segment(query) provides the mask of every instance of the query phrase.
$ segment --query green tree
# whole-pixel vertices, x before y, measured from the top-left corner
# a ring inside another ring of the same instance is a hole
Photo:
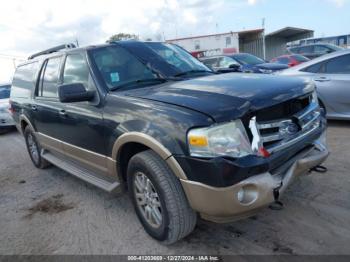
[[[133,39],[138,40],[139,38],[138,36],[134,34],[124,33],[120,33],[113,35],[105,42],[111,42],[115,41],[126,40]]]

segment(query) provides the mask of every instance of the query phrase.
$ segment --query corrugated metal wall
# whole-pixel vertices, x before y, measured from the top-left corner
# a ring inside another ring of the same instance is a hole
[[[254,40],[250,40],[246,41],[240,39],[239,48],[239,52],[249,53],[257,56],[262,58],[263,56],[263,40],[261,37]]]

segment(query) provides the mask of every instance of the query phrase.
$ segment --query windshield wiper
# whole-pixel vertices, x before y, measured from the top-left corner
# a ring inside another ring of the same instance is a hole
[[[195,73],[208,73],[215,74],[214,72],[206,70],[190,70],[188,71],[182,72],[174,75],[174,77],[178,77],[187,75]]]
[[[125,88],[129,88],[135,86],[137,86],[141,84],[155,84],[167,82],[169,80],[162,78],[150,78],[148,79],[141,79],[130,81],[120,85],[114,87],[110,89],[111,91],[120,90]]]

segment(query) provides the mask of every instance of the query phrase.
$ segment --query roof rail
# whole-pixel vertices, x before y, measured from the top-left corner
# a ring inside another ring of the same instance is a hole
[[[28,60],[32,59],[39,56],[48,54],[59,51],[65,49],[67,49],[76,48],[75,44],[71,43],[67,44],[64,44],[50,48],[46,50],[36,53],[28,57]]]

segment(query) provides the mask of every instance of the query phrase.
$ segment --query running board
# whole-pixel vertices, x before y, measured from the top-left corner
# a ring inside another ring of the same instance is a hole
[[[120,185],[120,183],[116,181],[111,181],[111,182],[99,177],[88,171],[79,167],[78,165],[64,160],[60,158],[45,150],[43,150],[41,154],[42,157],[54,165],[63,170],[87,182],[108,192],[111,192],[117,189]]]

